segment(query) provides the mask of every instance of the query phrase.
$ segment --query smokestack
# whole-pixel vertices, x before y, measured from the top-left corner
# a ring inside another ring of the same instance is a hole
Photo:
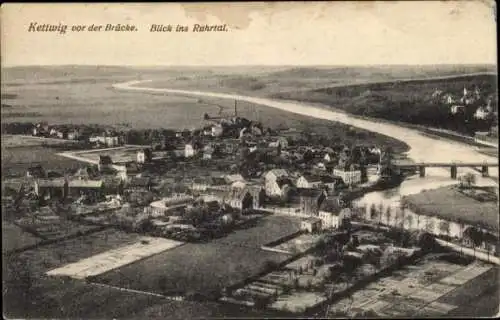
[[[237,117],[237,100],[235,100],[234,103],[234,112],[235,110],[234,114],[235,112],[235,117]]]

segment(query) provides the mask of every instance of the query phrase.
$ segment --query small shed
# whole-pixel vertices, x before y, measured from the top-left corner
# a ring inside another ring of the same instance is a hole
[[[310,218],[303,219],[301,222],[301,230],[306,231],[310,233],[318,231],[321,229],[322,222],[321,219],[314,217],[308,217]]]

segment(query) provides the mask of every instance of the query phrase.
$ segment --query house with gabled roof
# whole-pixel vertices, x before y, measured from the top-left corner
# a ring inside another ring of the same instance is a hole
[[[103,171],[105,170],[112,169],[113,162],[112,161],[110,156],[108,155],[101,155],[99,156],[99,160],[98,167],[99,171]]]
[[[326,198],[327,194],[325,190],[319,189],[297,188],[291,196],[290,202],[298,206],[301,213],[305,215],[318,216],[320,206]]]
[[[283,169],[273,169],[269,171],[264,175],[266,182],[271,181],[276,181],[278,178],[283,177],[289,177],[289,173],[287,170]]]
[[[254,203],[253,200],[253,196],[250,190],[247,188],[239,189],[241,188],[231,188],[228,193],[226,197],[224,202],[230,206],[237,209],[244,210],[253,208]]]
[[[97,180],[77,179],[67,180],[67,189],[68,191],[67,196],[76,197],[84,195],[90,198],[95,201],[103,197],[104,193],[104,185],[103,180]]]
[[[342,178],[337,176],[326,175],[306,174],[301,175],[297,180],[296,185],[298,188],[321,188],[329,190],[335,190],[339,186],[343,184]]]
[[[244,182],[245,180],[241,174],[232,174],[224,176],[224,179],[227,184],[231,184],[238,181],[242,181]]]

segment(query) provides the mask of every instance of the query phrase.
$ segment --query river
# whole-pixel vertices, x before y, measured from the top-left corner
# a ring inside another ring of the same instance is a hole
[[[411,148],[407,153],[409,158],[417,162],[482,162],[497,163],[498,159],[478,152],[478,148],[462,143],[444,139],[438,139],[422,134],[417,130],[372,119],[361,119],[333,109],[322,108],[301,102],[282,101],[278,100],[234,94],[162,88],[151,88],[144,85],[152,80],[145,80],[141,81],[133,81],[112,85],[115,89],[132,91],[168,93],[176,95],[207,97],[243,101],[286,111],[315,118],[339,122],[395,138],[406,143]],[[419,193],[423,190],[427,190],[454,184],[458,181],[450,178],[450,170],[445,168],[426,168],[426,178],[415,176],[407,178],[399,187],[379,192],[370,192],[356,202],[357,205],[369,205],[373,203],[380,204],[384,206],[398,206],[401,196]],[[498,186],[498,167],[490,167],[489,171],[491,178],[484,178],[475,170],[471,168],[458,168],[458,176],[471,172],[477,175],[476,184],[483,186]]]

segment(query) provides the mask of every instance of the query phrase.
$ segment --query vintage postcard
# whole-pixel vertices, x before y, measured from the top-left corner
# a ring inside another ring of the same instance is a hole
[[[496,6],[493,0],[476,1],[374,1],[122,4],[34,4],[8,3],[1,6],[1,135],[3,316],[8,319],[374,318],[493,317],[498,314],[500,257],[499,238],[498,120]]]

